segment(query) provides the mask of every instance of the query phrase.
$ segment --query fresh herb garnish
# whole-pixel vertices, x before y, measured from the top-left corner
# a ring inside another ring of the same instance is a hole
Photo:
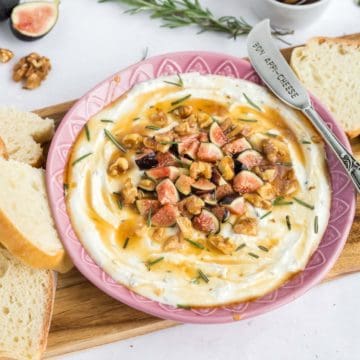
[[[117,204],[120,210],[124,209],[123,208],[123,204],[121,199],[117,199]]]
[[[136,117],[132,119],[132,121],[136,121],[140,119],[140,117]]]
[[[235,253],[236,252],[240,250],[246,246],[246,244],[244,243],[240,245],[235,249]]]
[[[101,119],[100,121],[104,123],[114,123],[114,121],[113,120],[105,119]]]
[[[152,208],[150,208],[149,211],[147,219],[147,226],[150,227],[151,227],[152,221],[151,223],[152,212]]]
[[[172,102],[171,103],[172,107],[173,106],[177,105],[183,102],[191,97],[191,94],[189,94]]]
[[[189,310],[187,309],[191,309],[191,307],[187,305],[177,304],[177,306],[176,304],[177,308],[185,309]]]
[[[76,164],[89,156],[92,155],[92,152],[90,152],[88,153],[84,155],[83,155],[74,161],[72,162],[72,166],[76,165]]]
[[[63,183],[63,189],[65,193],[68,189],[69,187],[69,185],[67,183]]]
[[[165,145],[170,145],[168,144],[172,145],[176,145],[180,143],[176,141],[162,141],[164,142],[160,142],[160,144]]]
[[[291,224],[289,215],[286,215],[286,224],[289,231],[291,230]]]
[[[125,153],[127,152],[126,150],[115,138],[107,129],[104,129],[105,136],[121,151]]]
[[[260,217],[260,221],[261,220],[265,218],[273,212],[271,211],[269,211],[267,212]]]
[[[267,132],[264,133],[264,134],[270,137],[276,138],[277,136],[278,138],[278,135],[273,133]]]
[[[90,141],[90,134],[88,126],[88,124],[86,124],[84,125],[85,133],[87,141]]]
[[[295,197],[292,198],[299,204],[303,206],[312,210],[314,210],[314,206],[307,203],[302,200]]]
[[[183,81],[180,75],[181,74],[177,74],[178,80],[178,82],[164,81],[165,83],[179,87],[183,87],[184,83],[183,85]]]
[[[123,245],[123,249],[126,249],[128,245],[130,239],[128,236],[125,240],[124,244]]]
[[[156,131],[162,129],[160,127],[153,125],[149,125],[145,126],[146,129],[155,130]]]
[[[154,260],[150,261],[149,260],[146,264],[146,268],[147,267],[149,271],[150,269],[153,265],[154,265],[158,263],[164,259],[164,257],[160,257]]]
[[[318,232],[318,216],[316,215],[314,219],[314,231],[316,235]]]
[[[275,199],[272,204],[274,206],[293,205],[292,204],[294,203],[291,201],[284,201],[284,197],[281,196],[276,198]]]
[[[268,248],[262,245],[258,245],[258,248],[263,251],[266,252],[270,251],[269,250]]]
[[[209,282],[209,278],[207,276],[203,271],[199,269],[198,271],[199,277],[207,283]]]
[[[309,141],[304,140],[300,142],[303,144],[313,144]]]
[[[200,249],[205,249],[204,245],[200,243],[187,238],[185,238],[185,240],[195,247],[199,248]]]
[[[239,121],[246,122],[256,122],[259,120],[254,119],[250,119],[238,118]]]
[[[251,100],[246,94],[247,93],[243,93],[243,95],[248,103],[250,105],[254,108],[261,112],[262,111],[260,107]]]
[[[249,252],[248,255],[254,257],[255,258],[259,258],[259,256],[258,255],[251,252]]]

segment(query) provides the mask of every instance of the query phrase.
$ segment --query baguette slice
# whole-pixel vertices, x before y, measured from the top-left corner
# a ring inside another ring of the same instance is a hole
[[[52,313],[55,291],[55,281],[53,271],[33,269],[24,264],[11,255],[8,251],[0,247],[0,355],[0,359],[12,359],[23,360],[31,359],[36,360],[41,359],[43,352],[45,351]]]
[[[41,166],[43,151],[41,145],[46,142],[51,140],[54,132],[54,122],[50,119],[44,119],[33,113],[20,111],[13,108],[1,107],[0,110],[0,134],[6,146],[10,159],[12,159],[32,165],[37,167]]]
[[[31,167],[31,166],[12,160],[0,159],[0,242],[15,256],[34,268],[51,269],[63,272],[71,269],[71,264],[59,239],[51,215],[46,192],[44,170]]]
[[[305,46],[294,49],[291,58],[291,65],[302,83],[323,102],[332,112],[350,138],[354,138],[360,134],[360,37],[348,39],[340,38],[328,38],[320,37],[309,40]]]

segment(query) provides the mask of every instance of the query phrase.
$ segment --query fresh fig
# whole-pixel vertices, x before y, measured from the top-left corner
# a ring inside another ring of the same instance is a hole
[[[214,190],[215,190],[216,186],[215,184],[208,180],[203,178],[201,178],[191,185],[194,190],[202,192],[210,192]]]
[[[0,0],[0,22],[9,18],[14,7],[15,7],[19,4],[19,0]]]
[[[223,153],[221,149],[219,147],[212,143],[201,143],[198,149],[197,154],[197,159],[208,162],[216,162],[217,160],[221,160],[223,157]]]
[[[156,212],[160,207],[161,206],[159,201],[158,200],[148,199],[141,199],[136,201],[136,206],[139,212],[142,216],[147,216],[151,210],[152,215],[153,214],[157,213]]]
[[[219,205],[212,208],[211,207],[211,211],[216,217],[219,221],[224,223],[224,222],[228,221],[228,220],[230,216],[230,212],[226,207],[222,206]]]
[[[238,197],[234,199],[230,202],[231,203],[225,205],[226,208],[229,209],[230,212],[236,215],[242,215],[245,211],[245,201],[243,197]]]
[[[158,166],[160,167],[171,166],[177,165],[178,161],[176,157],[171,152],[167,152],[163,153],[159,152],[156,154],[156,158],[158,162]]]
[[[221,147],[227,143],[227,138],[220,126],[215,122],[214,121],[210,128],[209,133],[210,140],[211,142],[219,147]]]
[[[243,137],[242,137],[224,145],[222,148],[223,151],[228,155],[233,155],[238,154],[247,149],[251,149],[251,146],[249,142]]]
[[[224,197],[231,196],[235,194],[233,189],[230,184],[225,183],[225,184],[218,186],[215,191],[215,196],[217,200],[220,200],[224,198]]]
[[[261,164],[264,160],[261,154],[257,151],[252,149],[249,149],[244,151],[239,154],[236,160],[243,164],[248,169],[250,169]]]
[[[219,221],[215,215],[208,210],[204,209],[203,209],[200,215],[195,216],[192,220],[192,223],[195,229],[207,233],[207,234],[220,232],[219,231],[220,229],[220,225]]]
[[[175,185],[178,191],[184,195],[188,195],[190,194],[192,189],[191,186],[194,183],[194,179],[186,175],[182,175],[184,174],[180,175],[178,179],[176,180]]]
[[[244,170],[237,174],[233,180],[233,187],[235,191],[240,193],[241,194],[246,193],[250,193],[255,191],[261,187],[264,184],[261,178],[254,173],[250,171],[246,170]]]
[[[135,160],[135,162],[139,168],[140,170],[144,170],[153,168],[157,166],[158,164],[157,156],[156,156],[155,152],[151,151],[144,154],[139,155]]]
[[[22,40],[31,41],[41,38],[50,32],[57,22],[59,11],[59,0],[54,0],[53,2],[43,1],[38,1],[22,3],[13,8],[10,18],[10,23],[11,29],[15,36]]]
[[[179,154],[184,156],[185,155],[191,158],[191,159],[195,159],[198,148],[200,143],[196,140],[191,140],[193,141],[189,141],[178,143],[178,152]]]
[[[169,204],[167,204],[163,206],[152,216],[151,220],[151,224],[155,226],[162,227],[169,227],[175,225],[178,214],[177,208],[173,205]]]
[[[150,169],[145,171],[145,175],[149,178],[156,181],[157,180],[165,178],[168,178],[173,181],[178,177],[180,172],[178,168],[173,166],[169,166],[167,167],[158,167]]]
[[[171,180],[167,179],[166,179],[162,181],[156,186],[156,191],[158,196],[158,200],[159,200],[161,204],[174,204],[178,202],[179,200],[179,195],[177,190],[175,186]]]

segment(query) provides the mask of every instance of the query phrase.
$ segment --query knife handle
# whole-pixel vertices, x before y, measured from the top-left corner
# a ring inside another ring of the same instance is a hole
[[[352,180],[358,192],[360,193],[360,164],[349,152],[341,143],[328,127],[317,112],[311,105],[301,110],[308,117],[327,143],[333,150],[337,156]]]

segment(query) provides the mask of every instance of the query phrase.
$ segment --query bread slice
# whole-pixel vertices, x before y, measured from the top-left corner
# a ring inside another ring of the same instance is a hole
[[[26,164],[12,160],[0,159],[0,243],[4,245],[13,255],[32,267],[46,269],[53,269],[62,272],[69,270],[71,268],[71,264],[67,257],[64,249],[58,237],[50,211],[45,186],[45,175],[43,169],[34,168]]]
[[[322,37],[314,38],[307,42],[306,46],[300,47],[293,50],[291,58],[291,65],[302,83],[328,107],[335,117],[340,123],[350,138],[354,138],[360,134],[360,36],[349,39],[343,38],[328,38]]]
[[[51,140],[54,132],[54,122],[50,119],[44,119],[33,113],[20,111],[13,108],[1,107],[0,110],[0,135],[6,146],[10,158],[22,162],[27,163],[33,166],[40,166],[42,161],[42,155],[43,153],[41,145],[46,142]]]
[[[0,247],[0,355],[0,359],[8,358],[20,360],[31,359],[36,360],[41,358],[46,346],[53,306],[55,291],[55,281],[53,271],[33,269],[16,259],[6,250]]]

